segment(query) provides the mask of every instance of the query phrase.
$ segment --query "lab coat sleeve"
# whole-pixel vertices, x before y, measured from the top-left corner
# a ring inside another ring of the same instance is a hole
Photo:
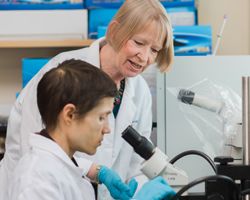
[[[34,184],[34,185],[30,185],[30,186],[21,191],[15,191],[15,190],[10,193],[7,193],[6,200],[45,200],[59,200],[63,199],[63,197],[58,190],[57,192],[54,187],[48,187],[48,185],[46,184],[38,184],[40,185]]]
[[[137,132],[148,139],[151,142],[150,138],[152,129],[152,97],[149,89],[147,86],[147,91],[144,96],[141,97],[142,101],[141,102],[141,106],[139,112],[140,112],[137,127]],[[135,178],[138,183],[138,187],[136,192],[140,190],[144,183],[148,182],[148,178],[139,170],[140,166],[143,161],[143,157],[142,159],[137,153],[133,152],[132,157],[130,163],[129,170],[127,176],[127,183],[133,178]]]
[[[74,157],[75,158],[77,163],[80,169],[81,168],[83,170],[83,174],[85,177],[88,173],[92,164],[93,164],[93,161],[86,159],[81,157],[81,158],[76,155],[78,154],[75,154]]]

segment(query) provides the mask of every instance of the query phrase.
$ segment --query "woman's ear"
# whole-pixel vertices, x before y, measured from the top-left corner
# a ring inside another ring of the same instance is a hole
[[[118,28],[119,28],[120,24],[116,21],[111,21],[109,25],[108,24],[108,29],[110,37],[110,38],[113,42],[113,38],[115,34],[116,33]]]
[[[65,122],[70,122],[74,120],[75,118],[75,112],[76,110],[75,105],[71,104],[66,104],[68,105],[65,105],[62,111],[62,116]]]

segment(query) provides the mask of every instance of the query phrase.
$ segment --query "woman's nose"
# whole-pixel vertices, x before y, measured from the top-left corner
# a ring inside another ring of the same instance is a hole
[[[111,132],[109,124],[109,120],[106,120],[105,124],[103,128],[103,132],[102,130],[103,134],[109,134]]]
[[[146,47],[142,49],[141,49],[139,53],[137,55],[140,59],[142,62],[148,62],[150,50],[150,48]]]

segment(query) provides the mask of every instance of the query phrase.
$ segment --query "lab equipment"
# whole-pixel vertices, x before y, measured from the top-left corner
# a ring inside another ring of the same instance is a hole
[[[241,77],[245,75],[249,75],[249,70],[246,63],[250,63],[250,56],[212,56],[192,57],[176,57],[172,69],[167,73],[161,76],[160,72],[157,75],[157,146],[167,154],[170,159],[181,152],[191,149],[195,149],[207,153],[212,159],[215,157],[220,155],[219,147],[221,138],[223,134],[223,125],[216,113],[195,106],[191,106],[175,100],[179,90],[184,87],[179,87],[175,97],[168,89],[169,87],[184,86],[185,88],[207,97],[221,101],[225,101],[225,99],[219,99],[206,95],[209,88],[204,83],[201,88],[193,84],[197,83],[207,78],[230,89],[228,93],[224,93],[222,89],[221,94],[228,94],[233,101],[232,110],[237,109],[239,110],[239,117],[241,117]],[[190,158],[182,159],[176,164],[187,172],[190,181],[191,181],[199,177],[211,175],[214,173],[213,172],[206,162],[200,162],[198,156],[190,156]],[[209,118],[211,124],[203,123],[196,124],[196,128],[200,128],[199,136],[190,121],[195,119],[197,123],[199,119],[190,113],[183,114],[183,110],[188,111],[193,110],[207,120]],[[190,189],[193,192],[204,192],[204,183]],[[239,97],[237,97],[230,93],[231,89]],[[217,129],[212,129],[211,125],[216,125]],[[193,166],[193,163],[199,163],[199,165]],[[211,153],[210,149],[213,150],[215,154]],[[230,138],[227,144],[231,144]],[[218,127],[220,128],[218,133]],[[234,139],[232,139],[234,145]]]
[[[227,15],[224,15],[224,18],[221,30],[219,36],[218,34],[218,39],[215,47],[213,55],[215,55],[217,51],[219,44],[223,31],[227,18]]]
[[[232,156],[238,163],[242,162],[242,155],[241,150],[242,146],[241,119],[241,98],[231,89],[219,83],[206,78],[190,87],[183,89],[183,87],[179,88],[167,88],[178,100],[180,109],[193,128],[194,131],[204,146],[202,150],[212,158],[219,156]]]
[[[220,117],[223,125],[223,131],[221,139],[221,151],[220,155],[228,155],[234,158],[234,163],[241,164],[242,162],[242,128],[241,117],[239,117],[239,113],[242,110],[232,109],[234,101],[228,97],[221,98],[221,96],[225,95],[228,91],[221,85],[217,83],[212,83],[209,88],[212,88],[213,94],[210,94],[209,91],[205,94],[201,95],[196,92],[194,92],[189,89],[180,89],[177,98],[180,102],[191,105],[199,107],[203,109],[208,110],[216,114],[215,117]],[[221,88],[221,92],[214,92],[217,88]],[[209,98],[209,96],[216,96],[213,98]],[[194,124],[197,122],[193,122]],[[197,127],[199,126],[197,123]]]
[[[178,198],[181,200],[224,200],[222,199],[231,200],[241,200],[245,195],[250,194],[250,174],[248,173],[250,169],[250,165],[233,165],[227,164],[233,161],[233,157],[216,157],[214,162],[220,162],[216,166],[206,154],[198,151],[190,151],[184,152],[174,158],[168,163],[166,160],[167,156],[157,148],[154,147],[147,139],[142,136],[134,129],[129,125],[122,134],[122,137],[134,148],[135,152],[145,159],[142,163],[140,169],[150,180],[158,176],[162,176],[167,183],[177,192],[172,200],[177,200]],[[208,161],[215,171],[216,175],[208,176],[199,178],[187,184],[187,174],[183,171],[173,166],[173,163],[182,157],[191,154],[201,155]],[[205,187],[206,189],[204,193],[187,193],[187,190],[196,185],[201,183],[205,181]],[[235,180],[240,180],[241,188],[236,184]]]
[[[173,198],[172,200],[178,200],[176,199],[185,200],[224,200],[222,199],[231,200],[243,200],[241,199],[249,200],[250,188],[250,173],[249,175],[250,165],[249,161],[250,157],[250,142],[249,131],[250,125],[249,120],[250,106],[249,108],[250,96],[250,81],[250,77],[242,77],[242,97],[243,101],[242,105],[243,139],[243,164],[239,165],[234,165],[228,164],[234,160],[232,157],[220,156],[214,158],[214,161],[220,163],[215,166],[215,164],[210,162],[210,158],[208,156],[207,160],[213,167],[215,171],[216,175],[208,176],[199,178],[186,185],[179,189],[179,190]],[[135,152],[142,156],[146,160],[140,165],[142,166],[156,153],[155,148],[144,138],[131,127],[127,127],[122,134],[122,137],[134,148]],[[205,181],[205,193],[197,193],[191,194],[191,193],[183,195],[187,190],[196,185],[201,183]],[[176,161],[184,156],[197,153],[197,155],[202,152],[190,151],[181,154],[172,159],[169,163],[173,164]],[[151,165],[147,172],[144,172],[141,166],[141,170],[150,178],[150,173],[156,174],[155,171],[161,163],[155,163],[155,165]],[[163,168],[163,171],[158,173],[158,175],[162,175],[164,171],[167,175],[168,168]],[[214,110],[218,111],[221,106],[215,106]],[[194,100],[194,95],[192,95],[190,100]],[[164,163],[167,161],[166,160],[160,161]],[[166,177],[163,176],[167,183]],[[190,91],[186,92],[190,94]],[[180,92],[183,94],[183,91]]]
[[[204,96],[197,94],[196,93],[189,90],[182,89],[179,91],[178,100],[179,100],[184,103],[197,106],[213,112],[218,112],[220,116],[224,117],[226,108],[224,103],[222,102],[216,101],[212,99],[210,99]]]
[[[188,177],[186,173],[182,170],[174,166],[166,161],[167,157],[160,149],[156,147],[156,148],[144,137],[139,134],[132,126],[128,126],[122,133],[122,137],[134,148],[135,152],[145,159],[141,165],[140,169],[149,179],[153,179],[158,176],[162,176],[167,182],[170,186],[171,185],[175,192],[178,192],[181,188],[187,184],[188,184]],[[187,191],[185,194],[187,195]]]

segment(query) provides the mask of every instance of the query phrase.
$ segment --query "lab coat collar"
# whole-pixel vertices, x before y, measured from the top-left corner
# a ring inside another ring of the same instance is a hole
[[[29,142],[30,147],[33,148],[37,148],[50,153],[54,155],[58,158],[74,177],[77,177],[82,178],[83,174],[83,170],[76,166],[75,165],[66,153],[57,143],[52,140],[38,134],[32,133],[30,133]]]
[[[132,121],[136,112],[137,108],[133,101],[133,97],[135,96],[134,90],[133,81],[134,78],[125,78],[125,88],[122,100],[118,114],[116,119],[115,132],[120,134],[116,134],[114,140],[114,149],[112,161],[112,165],[113,165],[119,153],[124,142],[125,142],[123,138],[121,138],[121,133],[127,128],[127,126],[132,124]]]
[[[105,37],[102,37],[91,44],[89,50],[90,48],[89,53],[87,58],[87,62],[99,68],[100,68],[100,54],[99,50],[100,48],[100,43],[104,41],[105,39]]]

